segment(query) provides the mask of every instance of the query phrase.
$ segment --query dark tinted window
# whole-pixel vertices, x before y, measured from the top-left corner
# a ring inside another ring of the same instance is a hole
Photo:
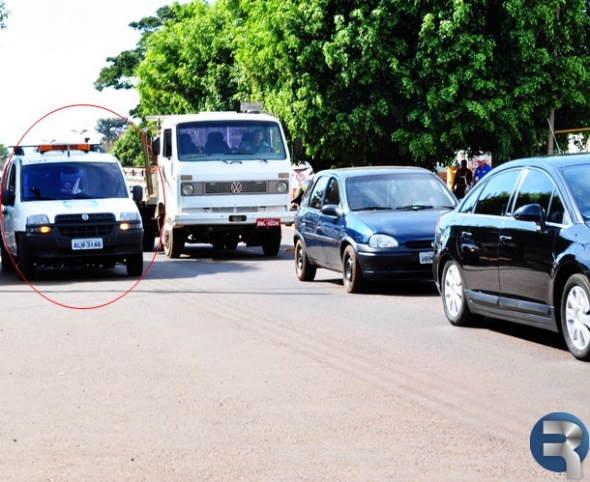
[[[338,180],[334,178],[331,178],[326,191],[326,195],[324,204],[334,204],[339,205],[340,201],[339,187]]]
[[[318,178],[313,187],[309,202],[309,207],[317,209],[321,209],[322,201],[326,188],[327,183],[329,179],[326,175],[322,177]]]
[[[515,187],[516,182],[520,173],[520,169],[513,169],[492,176],[486,183],[479,195],[475,206],[474,213],[478,214],[495,215],[501,216],[505,215],[510,199]]]
[[[564,169],[564,176],[572,194],[575,202],[578,206],[585,220],[590,220],[590,167],[585,163],[584,165],[572,166]]]
[[[539,204],[543,209],[548,221],[561,223],[564,215],[564,208],[559,195],[552,181],[546,173],[538,170],[528,170],[517,194],[514,210],[522,206],[529,204]]]

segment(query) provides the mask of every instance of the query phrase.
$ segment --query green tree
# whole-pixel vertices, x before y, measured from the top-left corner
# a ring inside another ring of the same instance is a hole
[[[6,6],[4,1],[0,1],[0,29],[2,29],[6,28],[6,26],[4,22],[8,16],[10,12],[6,9]]]
[[[218,0],[210,4],[203,0],[184,5],[173,4],[167,21],[158,23],[141,41],[141,60],[125,72],[128,77],[137,77],[142,115],[180,113],[202,110],[236,109],[240,100],[262,101],[266,109],[282,119],[290,136],[301,136],[315,169],[336,165],[449,163],[457,150],[491,151],[495,161],[546,151],[549,137],[548,121],[554,111],[557,129],[590,124],[590,86],[587,62],[590,0],[541,0],[533,3],[522,0],[480,0],[448,3],[437,0],[355,0]],[[112,79],[123,80],[120,70]]]
[[[111,153],[117,158],[123,166],[144,166],[143,151],[143,140],[138,127],[130,127],[126,129],[122,136],[117,139],[113,145]]]
[[[174,7],[176,22],[168,22],[150,36],[145,43],[147,50],[144,58],[138,66],[136,71],[139,81],[137,87],[140,96],[142,114],[180,114],[208,110],[237,110],[241,99],[238,87],[237,77],[239,73],[234,62],[231,41],[233,33],[233,23],[222,3],[209,4],[206,0],[202,0],[185,5]]]
[[[126,120],[119,117],[114,118],[102,118],[98,120],[95,129],[98,133],[102,135],[101,144],[105,144],[109,150],[115,141],[127,130],[128,125]]]

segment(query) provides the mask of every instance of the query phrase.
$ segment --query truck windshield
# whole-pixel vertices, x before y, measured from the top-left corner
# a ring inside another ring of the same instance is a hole
[[[256,121],[217,121],[213,122],[184,123],[177,126],[177,150],[179,161],[210,161],[217,160],[236,161],[259,160],[286,160],[286,151],[281,130],[277,123]]]
[[[79,199],[124,198],[129,197],[123,176],[118,166],[114,163],[83,161],[85,162],[55,162],[28,164],[22,165],[22,184],[21,189],[23,201]]]

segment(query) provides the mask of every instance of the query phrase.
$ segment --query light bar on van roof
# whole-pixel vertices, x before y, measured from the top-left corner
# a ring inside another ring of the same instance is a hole
[[[51,151],[61,151],[78,150],[88,152],[91,150],[91,145],[88,143],[76,143],[72,144],[43,144],[38,146],[39,153],[43,153]]]

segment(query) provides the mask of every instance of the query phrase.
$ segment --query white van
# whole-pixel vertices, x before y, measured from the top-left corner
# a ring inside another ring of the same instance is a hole
[[[11,161],[6,167],[2,184],[2,219],[3,240],[1,244],[2,272],[15,271],[15,263],[23,279],[33,279],[37,267],[113,267],[118,263],[125,263],[128,276],[139,276],[143,273],[142,222],[136,203],[132,198],[120,164],[114,156],[100,151],[100,147],[87,144],[52,144],[26,147],[35,149],[33,153],[25,153],[24,147],[17,147]],[[134,197],[141,199],[142,193],[134,189]]]

